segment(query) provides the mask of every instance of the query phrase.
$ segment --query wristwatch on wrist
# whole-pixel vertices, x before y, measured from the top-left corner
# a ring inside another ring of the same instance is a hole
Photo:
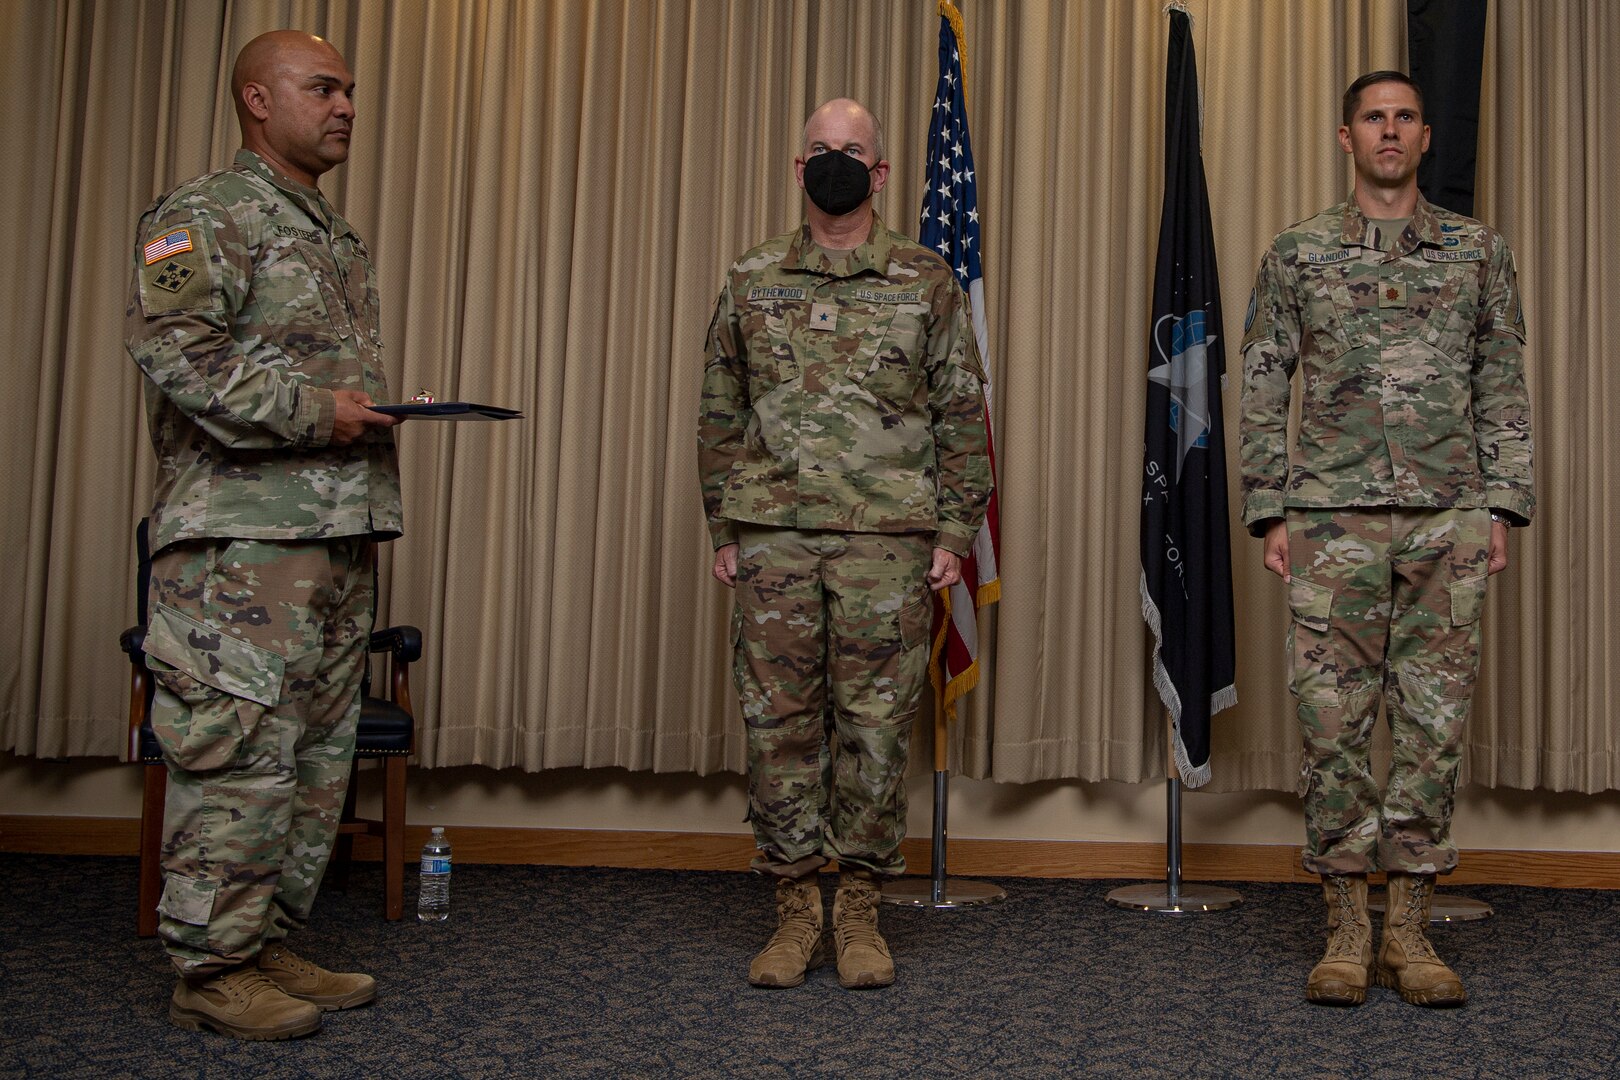
[[[1512,523],[1509,517],[1504,513],[1494,510],[1490,511],[1490,517],[1492,521],[1511,527]]]

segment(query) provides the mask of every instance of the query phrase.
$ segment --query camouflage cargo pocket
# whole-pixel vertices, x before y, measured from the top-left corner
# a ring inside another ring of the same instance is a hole
[[[368,335],[379,348],[383,345],[379,326],[376,321],[380,306],[380,295],[376,272],[363,242],[357,237],[345,237],[347,257],[343,262],[350,279],[345,291],[350,296],[365,296],[365,303],[353,311],[357,331]]]
[[[729,634],[733,683],[739,694],[744,693],[747,686],[748,666],[744,637],[744,619],[740,597],[734,597],[731,610]]]
[[[748,303],[738,310],[739,329],[746,345],[748,392],[750,401],[758,401],[798,376],[798,365],[791,339],[794,333],[808,323],[808,302],[774,300]]]
[[[1292,691],[1302,704],[1320,706],[1336,706],[1340,703],[1339,674],[1330,635],[1333,591],[1294,574],[1289,583],[1289,599],[1291,618],[1288,634],[1288,649]]]
[[[252,296],[244,317],[265,328],[266,336],[286,354],[295,370],[314,358],[341,348],[339,328],[328,306],[328,297],[342,308],[343,300],[328,279],[336,272],[336,264],[324,251],[324,244],[281,238],[265,245]]]
[[[219,885],[217,881],[195,879],[176,874],[166,874],[163,893],[157,906],[159,915],[177,925],[165,927],[165,936],[178,940],[182,944],[205,951],[210,951],[209,926]]]
[[[1316,264],[1308,261],[1312,255],[1333,257],[1342,253],[1342,249],[1308,249],[1302,245],[1299,255],[1306,260],[1298,265],[1298,290],[1305,307],[1304,325],[1310,343],[1301,352],[1319,365],[1332,365],[1360,344],[1354,323],[1358,310],[1349,292],[1351,272],[1343,261],[1330,264]]]
[[[314,281],[317,290],[313,297],[327,328],[346,341],[351,335],[352,329],[349,313],[350,304],[343,291],[343,283],[335,256],[327,244],[299,240],[294,242],[299,259],[313,271],[307,281]],[[315,325],[320,326],[319,319],[312,307],[311,314],[316,320]]]
[[[1487,591],[1488,574],[1480,574],[1452,582],[1448,586],[1451,602],[1451,626],[1458,627],[1472,625],[1480,620]]]
[[[233,765],[267,710],[275,707],[281,692],[285,662],[281,656],[232,637],[163,604],[155,605],[144,646],[148,665],[156,681],[151,725],[167,759],[182,769],[198,772]]]
[[[1473,258],[1437,264],[1431,261],[1422,268],[1428,280],[1421,286],[1428,293],[1433,309],[1421,338],[1454,365],[1448,376],[1461,382],[1465,401],[1479,315],[1479,297],[1480,263],[1484,261],[1484,251],[1479,249],[1452,249],[1447,255],[1478,255]]]
[[[899,667],[900,687],[898,693],[897,716],[914,713],[927,675],[933,611],[932,592],[926,590],[921,597],[901,610],[899,614],[899,627],[903,651]]]
[[[1479,667],[1481,633],[1480,622],[1488,586],[1488,573],[1475,575],[1449,583],[1451,632],[1443,651],[1444,661],[1433,666],[1444,697],[1466,701],[1471,698]]]
[[[923,327],[929,308],[920,304],[876,304],[867,312],[855,307],[848,314],[852,332],[859,335],[860,345],[848,369],[849,379],[880,400],[900,405],[910,402],[916,394],[921,381],[915,352],[907,353],[907,346],[925,340]]]

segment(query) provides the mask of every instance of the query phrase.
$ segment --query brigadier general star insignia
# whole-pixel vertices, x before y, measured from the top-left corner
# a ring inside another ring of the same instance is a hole
[[[152,280],[152,284],[169,292],[178,292],[195,273],[193,269],[171,259]]]

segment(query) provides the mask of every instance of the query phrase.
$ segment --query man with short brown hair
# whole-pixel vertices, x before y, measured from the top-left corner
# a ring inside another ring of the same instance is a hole
[[[1280,233],[1263,258],[1245,326],[1241,456],[1245,526],[1264,541],[1264,565],[1289,583],[1291,682],[1304,743],[1305,869],[1321,875],[1329,910],[1328,951],[1307,977],[1306,997],[1317,1003],[1359,1005],[1374,978],[1412,1004],[1459,1005],[1467,999],[1460,979],[1437,955],[1426,933],[1436,876],[1457,864],[1449,825],[1467,717],[1480,655],[1480,621],[1488,576],[1507,567],[1509,527],[1528,525],[1533,512],[1530,415],[1522,362],[1525,327],[1511,254],[1499,233],[1423,200],[1415,176],[1430,139],[1418,90],[1404,73],[1383,71],[1362,76],[1348,88],[1338,142],[1355,166],[1351,199]],[[1369,771],[1369,745],[1381,700],[1387,707],[1395,754],[1383,793]],[[1380,869],[1389,874],[1388,912],[1376,961],[1367,902],[1367,874]],[[1291,461],[1286,443],[1292,375],[1303,371],[1301,421]]]

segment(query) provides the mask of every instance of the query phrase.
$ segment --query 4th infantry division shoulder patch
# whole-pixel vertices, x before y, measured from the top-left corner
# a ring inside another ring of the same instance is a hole
[[[171,259],[151,280],[153,285],[172,293],[177,293],[196,272],[191,268]]]
[[[210,273],[210,239],[206,231],[193,227],[170,229],[140,249],[142,253],[137,260],[140,302],[146,316],[215,309],[218,302],[212,287],[216,275]]]

